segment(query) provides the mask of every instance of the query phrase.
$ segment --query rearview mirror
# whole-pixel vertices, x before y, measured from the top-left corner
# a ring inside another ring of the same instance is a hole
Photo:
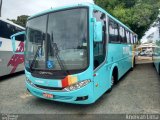
[[[25,37],[25,31],[21,32],[19,32],[15,34],[10,37],[12,41],[12,46],[14,55],[15,54],[24,54],[24,40],[20,41],[19,42],[20,37],[18,36],[24,35]]]
[[[100,22],[95,22],[94,25],[94,41],[97,42],[102,42],[102,23]]]

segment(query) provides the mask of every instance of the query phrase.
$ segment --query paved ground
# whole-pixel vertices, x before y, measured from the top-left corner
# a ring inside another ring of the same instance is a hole
[[[51,101],[36,98],[36,97],[30,95],[30,94],[26,93],[25,85],[24,83],[25,75],[23,74],[9,78],[4,79],[6,80],[1,80],[0,85],[0,113],[6,113],[21,114],[19,113],[27,114],[31,113],[38,114],[74,114],[82,115],[94,113],[96,114],[115,113],[113,114],[119,113],[117,114],[126,113],[160,113],[160,78],[156,72],[154,67],[150,64],[146,64],[140,65],[141,64],[137,65],[135,69],[127,74],[122,79],[114,88],[111,93],[105,94],[94,104],[88,105],[78,105],[68,104]]]

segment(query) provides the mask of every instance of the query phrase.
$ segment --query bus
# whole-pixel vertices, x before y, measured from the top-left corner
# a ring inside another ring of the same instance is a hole
[[[10,36],[18,32],[23,31],[26,29],[18,25],[13,23],[13,22],[6,20],[2,18],[0,18],[0,77],[22,71],[24,70],[24,55],[13,54],[12,47],[12,42],[10,38]],[[16,39],[16,43],[18,46],[17,51],[22,52],[24,49],[24,40],[23,36],[19,36],[18,39],[17,41]]]
[[[25,65],[26,85],[27,89],[32,95],[49,100],[77,104],[89,104],[93,103],[103,95],[106,91],[110,91],[115,83],[128,71],[134,67],[134,63],[135,58],[133,56],[134,43],[136,43],[137,39],[137,35],[125,25],[121,22],[112,16],[107,12],[101,8],[94,4],[84,3],[80,4],[72,5],[66,7],[62,7],[51,9],[35,15],[31,16],[27,21],[26,29],[24,33],[26,35],[25,46]],[[15,37],[23,33],[18,33],[11,36],[14,45],[14,41]]]

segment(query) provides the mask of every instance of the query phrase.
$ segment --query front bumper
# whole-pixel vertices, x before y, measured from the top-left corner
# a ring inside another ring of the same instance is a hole
[[[85,86],[77,90],[67,92],[61,91],[54,91],[46,90],[33,86],[26,81],[26,86],[29,91],[31,94],[40,98],[42,98],[55,101],[70,103],[79,104],[90,104],[95,102],[95,100],[93,96],[93,82],[91,82]],[[43,96],[43,92],[44,93],[52,94],[53,96],[53,98],[46,98]],[[79,98],[84,98],[84,100],[82,99]]]

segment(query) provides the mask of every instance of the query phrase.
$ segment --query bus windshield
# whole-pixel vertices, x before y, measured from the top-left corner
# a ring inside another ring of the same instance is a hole
[[[87,68],[88,64],[88,58],[89,52],[88,48],[89,44],[88,35],[88,9],[84,8],[73,8],[75,9],[71,9],[60,11],[58,11],[51,13],[39,16],[31,19],[27,21],[26,38],[26,45],[25,50],[26,48],[25,58],[26,56],[25,62],[25,66],[33,70],[83,70]]]

